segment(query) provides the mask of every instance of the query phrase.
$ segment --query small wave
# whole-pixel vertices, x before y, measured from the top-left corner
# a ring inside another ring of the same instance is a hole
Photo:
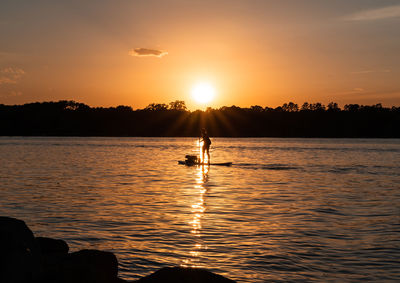
[[[282,165],[265,165],[261,167],[263,168],[261,169],[272,170],[295,170],[300,168],[297,167]]]
[[[313,209],[311,210],[318,213],[322,213],[327,214],[339,215],[343,216],[344,214],[335,209],[331,208],[327,208],[320,207],[320,208]]]
[[[240,163],[235,165],[238,167],[245,168],[245,169],[262,170],[295,170],[300,169],[299,167],[287,165],[285,164],[260,164],[244,163]]]
[[[349,174],[372,175],[376,175],[399,176],[398,172],[397,167],[393,166],[385,166],[375,165],[371,166],[365,165],[338,166],[324,165],[311,165],[310,168],[319,172],[327,173],[340,174]]]
[[[222,146],[219,148],[226,149],[244,150],[261,151],[286,151],[284,152],[290,151],[303,152],[310,151],[314,152],[318,151],[349,152],[391,152],[396,153],[400,152],[400,149],[396,148],[385,148],[363,147],[346,147],[340,146],[336,147],[328,146],[322,147],[324,146],[312,146],[308,147],[300,146],[269,146],[261,145],[253,146],[231,145],[226,146]]]
[[[335,173],[346,173],[356,170],[356,168],[350,167],[333,167],[332,169],[328,170],[328,172]]]

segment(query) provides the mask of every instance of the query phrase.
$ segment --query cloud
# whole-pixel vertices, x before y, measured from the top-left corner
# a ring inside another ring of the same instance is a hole
[[[351,72],[351,74],[356,75],[366,74],[377,73],[389,73],[392,71],[388,69],[384,69],[386,70],[367,70],[355,71]]]
[[[1,69],[0,72],[0,85],[5,84],[15,84],[25,75],[25,71],[19,68],[7,67],[8,68]]]
[[[350,99],[354,102],[355,100],[366,101],[368,100],[374,103],[380,102],[385,103],[393,103],[398,104],[398,99],[400,96],[400,89],[396,88],[382,89],[381,88],[377,89],[366,89],[359,87],[353,87],[355,88],[344,89],[330,93],[332,94],[329,94],[338,99]]]
[[[364,88],[358,87],[353,87],[355,88],[339,91],[332,94],[340,96],[357,95],[361,95],[367,93],[368,93]]]
[[[6,98],[15,97],[22,96],[22,92],[21,91],[17,91],[13,90],[14,91],[5,92],[7,93],[0,92],[0,98]]]
[[[373,9],[357,12],[346,17],[343,19],[350,21],[368,21],[384,19],[395,18],[400,17],[400,5],[392,5],[394,6],[390,6],[379,8]]]
[[[11,91],[10,94],[11,97],[22,96],[22,92],[20,91]]]
[[[129,51],[129,55],[133,56],[144,57],[152,56],[160,58],[168,54],[168,52],[160,50],[157,50],[145,48],[136,48]]]

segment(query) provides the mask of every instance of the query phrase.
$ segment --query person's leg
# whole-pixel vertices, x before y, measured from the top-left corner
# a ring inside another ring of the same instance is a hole
[[[210,163],[210,158],[209,147],[207,147],[207,153],[208,159],[208,163]]]
[[[203,146],[202,149],[202,157],[201,162],[204,163],[205,150],[206,150],[205,146]]]

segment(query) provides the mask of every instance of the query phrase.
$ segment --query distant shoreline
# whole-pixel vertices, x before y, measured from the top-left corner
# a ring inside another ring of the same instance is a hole
[[[211,137],[254,138],[260,137],[269,138],[400,138],[400,107],[385,108],[380,104],[368,106],[353,104],[345,105],[343,110],[338,107],[336,103],[330,103],[327,107],[319,103],[312,104],[304,103],[301,107],[293,103],[285,104],[274,109],[266,107],[254,106],[247,108],[242,108],[234,106],[215,109],[210,108],[205,111],[198,110],[193,112],[187,111],[184,103],[167,105],[163,104],[151,104],[144,109],[135,110],[127,106],[122,106],[107,108],[93,108],[81,103],[70,101],[58,101],[9,106],[0,104],[0,136],[53,136],[76,137],[199,137],[201,128],[206,128]]]
[[[112,138],[155,138],[153,139],[160,138],[164,138],[168,139],[179,138],[188,139],[190,138],[197,139],[200,137],[192,136],[83,136],[85,135],[79,136],[72,136],[50,135],[0,135],[0,138],[53,138]],[[351,140],[364,139],[376,139],[389,140],[391,139],[396,140],[400,139],[400,137],[299,137],[272,137],[264,136],[266,137],[258,136],[243,136],[239,137],[219,136],[213,136],[215,137],[210,137],[211,139],[216,138],[239,139],[289,139],[287,140],[294,139],[334,139],[343,140],[347,139]]]

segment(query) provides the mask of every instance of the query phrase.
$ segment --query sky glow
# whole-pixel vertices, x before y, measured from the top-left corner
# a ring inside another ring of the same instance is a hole
[[[400,5],[398,1],[390,0],[371,1],[351,0],[322,1],[318,0],[249,1],[237,0],[196,0],[96,1],[3,0],[0,5],[0,104],[21,104],[31,102],[73,100],[95,106],[109,106],[128,105],[138,110],[152,103],[167,103],[177,100],[184,100],[191,111],[199,106],[199,100],[193,100],[193,83],[208,77],[218,92],[208,106],[217,107],[234,105],[247,108],[252,105],[275,107],[291,101],[299,104],[320,102],[324,104],[334,101],[342,105],[352,103],[367,104],[400,105],[400,28]]]

